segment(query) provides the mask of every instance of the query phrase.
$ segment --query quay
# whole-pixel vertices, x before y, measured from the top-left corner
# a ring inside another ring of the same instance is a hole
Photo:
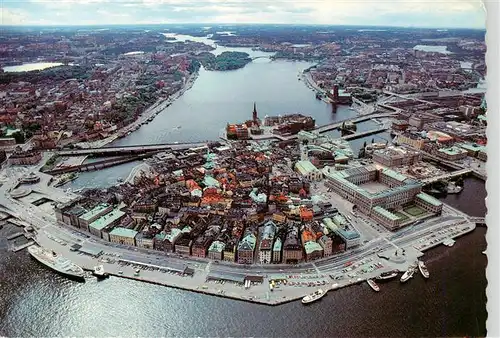
[[[12,234],[8,236],[7,235],[7,240],[12,240],[17,238],[21,236],[23,236],[24,233],[22,232],[17,232]]]
[[[35,242],[34,241],[30,241],[22,245],[18,246],[13,246],[12,249],[13,252],[17,252],[26,248],[30,246],[35,244]]]

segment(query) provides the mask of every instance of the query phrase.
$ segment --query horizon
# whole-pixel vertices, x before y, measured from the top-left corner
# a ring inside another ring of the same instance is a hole
[[[486,17],[484,4],[474,0],[442,0],[435,2],[411,0],[378,1],[374,0],[360,0],[353,2],[338,0],[318,0],[304,1],[282,0],[260,0],[256,2],[247,2],[243,0],[76,0],[29,0],[17,3],[9,0],[2,3],[2,19],[0,25],[4,27],[75,26],[130,25],[232,25],[308,25],[331,26],[350,26],[404,28],[449,29],[486,29]]]

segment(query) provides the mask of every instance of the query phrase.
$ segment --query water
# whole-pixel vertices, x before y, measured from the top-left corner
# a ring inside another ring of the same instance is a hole
[[[418,50],[426,52],[435,52],[445,54],[450,54],[453,53],[447,50],[447,46],[443,46],[425,45],[417,45],[412,49],[417,50]]]
[[[24,72],[28,71],[41,70],[45,69],[59,66],[63,65],[63,63],[55,62],[38,62],[36,63],[27,63],[20,65],[12,66],[8,66],[1,68],[6,72]]]

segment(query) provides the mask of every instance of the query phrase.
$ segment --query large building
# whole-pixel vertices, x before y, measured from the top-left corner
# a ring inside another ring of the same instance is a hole
[[[102,204],[99,204],[91,210],[81,215],[78,219],[80,228],[84,229],[89,232],[89,224],[93,222],[99,218],[100,217],[108,213],[112,210],[112,206],[108,204],[104,203],[100,203]]]
[[[404,219],[389,210],[396,209],[411,203],[427,203],[420,198],[416,199],[417,195],[421,193],[422,183],[414,179],[405,176],[390,169],[379,169],[373,165],[367,166],[349,169],[342,171],[333,171],[329,169],[323,171],[325,175],[330,181],[326,184],[330,187],[338,194],[352,203],[362,212],[371,216],[383,225],[390,230],[394,230],[404,225]]]
[[[298,173],[302,176],[310,181],[319,181],[321,180],[323,176],[321,171],[314,166],[309,160],[301,160],[296,163],[295,168]]]
[[[415,163],[421,161],[422,157],[422,153],[410,149],[405,147],[390,146],[385,149],[375,150],[372,156],[373,161],[378,163],[387,167],[392,167],[404,165],[410,165]]]
[[[453,146],[454,147],[446,148],[441,148],[436,151],[436,155],[446,160],[454,161],[466,158],[468,155],[468,150],[459,147]]]
[[[135,246],[135,237],[137,236],[138,232],[134,230],[120,227],[115,227],[109,234],[110,242],[132,246]]]
[[[91,223],[90,223],[88,227],[90,232],[95,235],[106,240],[109,240],[109,234],[102,230],[106,229],[110,229],[119,224],[121,220],[125,217],[126,213],[118,209],[115,209],[109,213],[105,215],[100,217]]]
[[[253,262],[254,255],[256,243],[256,236],[252,232],[248,231],[247,233],[240,242],[238,246],[237,262],[241,264],[252,264]]]
[[[276,224],[272,221],[268,221],[264,226],[259,247],[259,260],[260,264],[269,264],[272,260],[272,252],[274,239],[277,228]]]
[[[42,156],[41,152],[37,151],[33,151],[29,150],[31,151],[16,151],[10,156],[8,160],[9,164],[14,165],[34,165],[41,161],[42,157]]]

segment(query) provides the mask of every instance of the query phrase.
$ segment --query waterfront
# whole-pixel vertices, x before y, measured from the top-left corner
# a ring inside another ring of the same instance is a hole
[[[84,285],[70,281],[35,263],[24,250],[16,254],[3,252],[0,256],[1,275],[0,294],[0,334],[11,336],[56,336],[77,335],[108,336],[112,335],[143,336],[287,336],[291,337],[352,336],[448,336],[468,335],[484,336],[486,315],[485,275],[486,257],[480,253],[485,247],[485,228],[477,228],[473,233],[460,238],[452,248],[441,246],[426,253],[424,257],[432,277],[425,281],[420,275],[403,285],[397,281],[381,284],[381,292],[375,294],[365,283],[331,292],[319,302],[305,307],[298,301],[276,307],[270,307],[199,294],[112,277],[100,282],[90,278]],[[0,247],[5,250],[5,239],[1,238]]]
[[[39,70],[55,67],[63,65],[63,63],[55,62],[38,62],[36,63],[28,63],[20,65],[12,66],[7,66],[2,68],[4,72],[23,72]]]

